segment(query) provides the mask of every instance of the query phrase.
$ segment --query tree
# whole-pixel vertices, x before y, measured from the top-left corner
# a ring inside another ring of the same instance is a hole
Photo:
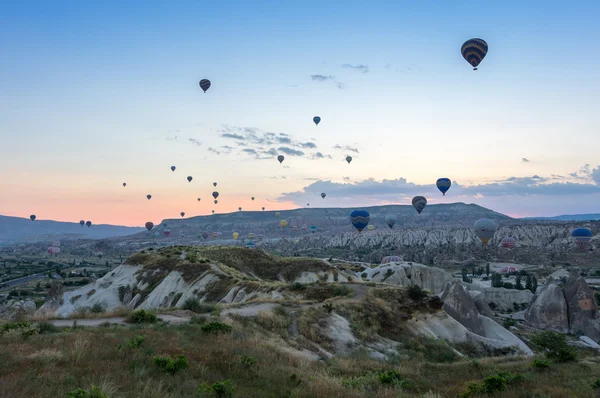
[[[530,290],[535,294],[537,290],[538,286],[537,278],[536,277],[532,275],[532,288]]]
[[[532,277],[531,275],[527,275],[526,280],[525,289],[530,290],[531,292],[532,288]]]
[[[521,276],[519,275],[517,275],[515,283],[515,288],[518,290],[523,290],[524,288],[521,281]]]
[[[41,291],[41,283],[42,282],[38,281],[35,287],[35,291],[37,292]]]
[[[493,287],[502,287],[504,286],[504,282],[502,280],[502,275],[498,273],[493,273],[491,279],[492,288]]]
[[[490,266],[488,262],[486,265],[486,276],[490,277],[489,276],[490,272]]]

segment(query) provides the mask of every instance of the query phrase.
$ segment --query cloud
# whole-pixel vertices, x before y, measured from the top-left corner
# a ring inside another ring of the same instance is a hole
[[[229,138],[239,140],[244,140],[247,138],[243,136],[238,134],[225,133],[220,135],[224,138]]]
[[[279,146],[278,151],[286,154],[292,156],[304,156],[304,152],[299,150],[297,150],[287,147],[280,147]]]
[[[359,64],[355,65],[351,64],[344,64],[343,63],[342,68],[351,69],[365,73],[369,72],[369,68],[368,65]]]
[[[391,203],[407,200],[416,194],[436,198],[440,195],[435,184],[418,184],[408,181],[404,178],[377,180],[370,178],[365,180],[350,182],[348,177],[344,177],[344,182],[336,182],[321,180],[315,182],[305,187],[299,191],[284,193],[278,199],[282,201],[291,201],[298,204],[304,203],[307,196],[322,192],[327,192],[329,197],[336,197],[341,203],[355,205],[368,203],[372,204]],[[582,195],[600,194],[600,166],[590,171],[590,181],[586,183],[574,183],[567,180],[557,180],[553,177],[546,177],[537,175],[521,177],[511,177],[504,179],[476,185],[463,185],[453,180],[450,192],[452,198],[460,200],[467,198],[474,198],[478,199],[487,198],[516,197],[552,197]]]
[[[189,142],[190,142],[195,145],[197,146],[201,146],[202,145],[201,142],[193,138],[188,138]]]
[[[241,151],[249,154],[257,155],[257,151],[254,149],[248,148],[246,148]]]
[[[335,76],[327,76],[319,74],[314,74],[316,75],[311,75],[311,79],[314,81],[317,81],[322,82],[335,79]]]
[[[338,149],[347,151],[356,153],[360,153],[358,149],[354,147],[347,146],[342,146],[338,144],[333,147],[334,149]]]
[[[300,143],[300,146],[303,148],[317,148],[317,145],[315,143],[311,142],[307,142],[303,143]]]
[[[217,150],[211,147],[209,147],[208,150],[210,152],[212,152],[218,155],[220,155],[220,152]]]
[[[314,159],[333,159],[333,157],[331,155],[327,154],[324,155],[324,154],[320,152],[316,152],[312,157]]]
[[[522,158],[522,162],[527,163],[531,162],[530,161],[530,160],[526,158]]]

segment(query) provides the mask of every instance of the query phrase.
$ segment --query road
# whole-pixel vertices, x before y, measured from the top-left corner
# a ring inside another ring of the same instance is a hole
[[[43,273],[37,273],[39,274],[34,274],[30,275],[20,278],[12,280],[2,283],[2,285],[6,285],[7,286],[2,288],[2,289],[15,287],[27,284],[33,281],[40,280],[41,280],[47,277],[47,274]]]
[[[107,324],[122,325],[127,325],[125,317],[108,317],[106,318],[73,319],[65,319],[49,320],[48,322],[57,327],[71,327],[75,321],[78,326],[93,327],[99,327]],[[181,317],[168,314],[157,314],[157,318],[163,321],[174,325],[188,323],[190,319],[189,317]]]

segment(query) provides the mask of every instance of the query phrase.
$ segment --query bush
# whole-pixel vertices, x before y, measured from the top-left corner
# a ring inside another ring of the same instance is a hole
[[[290,290],[300,291],[301,290],[305,290],[306,288],[307,287],[303,284],[298,282],[295,282],[294,284],[290,286]]]
[[[240,357],[240,362],[246,369],[250,369],[256,366],[257,361],[256,357],[243,355],[243,356]]]
[[[599,389],[600,387],[600,378],[597,378],[591,385],[592,388],[595,389]]]
[[[232,328],[231,326],[221,322],[216,321],[212,321],[212,322],[205,324],[201,326],[201,330],[206,333],[227,333],[231,332]]]
[[[538,369],[544,369],[548,368],[551,364],[551,361],[547,360],[539,359],[534,359],[532,363],[532,367]]]
[[[512,326],[514,326],[516,325],[516,321],[512,319],[506,319],[505,321],[504,319],[503,326],[504,328],[508,329]]]
[[[504,282],[502,286],[503,288],[508,289],[514,289],[514,285],[512,283],[508,282]]]
[[[8,323],[3,325],[0,329],[0,335],[19,335],[24,338],[39,334],[40,330],[38,326],[30,322],[16,322],[14,323]]]
[[[95,313],[101,313],[105,312],[105,307],[104,305],[100,303],[96,303],[90,308],[90,312]]]
[[[42,334],[56,333],[59,332],[59,328],[58,328],[54,325],[50,323],[44,323],[39,323],[38,325],[39,333]]]
[[[67,397],[70,398],[109,398],[109,395],[103,392],[101,388],[96,386],[92,386],[89,390],[84,390],[80,388],[69,392],[67,392]]]
[[[216,382],[211,385],[202,384],[198,390],[198,393],[205,396],[207,395],[222,398],[232,397],[235,389],[233,385],[229,379],[225,380]]]
[[[567,344],[566,336],[560,333],[549,331],[534,334],[531,339],[531,343],[539,350],[543,352],[547,358],[555,362],[560,363],[572,362],[577,360],[578,353],[575,349]]]
[[[421,289],[421,287],[417,285],[413,285],[408,288],[408,296],[413,300],[418,301],[423,299],[427,296],[427,292]]]
[[[155,314],[151,312],[143,310],[139,310],[131,313],[128,318],[128,322],[133,323],[155,323],[157,322],[157,318]]]
[[[465,397],[472,397],[473,395],[486,394],[492,394],[496,392],[500,392],[505,391],[508,385],[514,382],[522,381],[524,378],[521,374],[509,372],[500,372],[498,373],[487,377],[480,383],[476,383],[470,384],[465,392],[460,396]]]
[[[404,379],[397,371],[392,370],[388,371],[383,371],[378,373],[377,376],[378,379],[381,384],[390,384],[405,389],[410,389],[414,387],[414,383],[408,379]]]
[[[181,309],[192,311],[196,313],[208,313],[212,312],[216,307],[212,304],[207,304],[201,303],[198,299],[194,298],[186,299]]]
[[[144,336],[139,335],[134,338],[125,340],[125,343],[119,345],[118,348],[120,349],[125,348],[134,349],[138,348],[142,345],[145,340]]]
[[[177,372],[184,369],[188,368],[189,364],[187,358],[181,354],[174,359],[168,356],[154,356],[154,362],[156,367],[165,372],[173,375]]]

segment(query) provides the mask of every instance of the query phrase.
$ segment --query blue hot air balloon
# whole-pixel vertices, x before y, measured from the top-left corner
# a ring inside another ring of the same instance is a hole
[[[445,193],[450,189],[451,185],[451,180],[447,178],[439,178],[436,183],[437,188],[442,192],[445,197]]]
[[[314,122],[317,126],[321,120],[322,119],[318,116],[315,116],[313,119]]]
[[[314,233],[318,230],[318,227],[315,225],[311,225],[310,228],[311,232]]]
[[[355,210],[350,213],[350,220],[352,224],[357,230],[359,232],[360,232],[369,224],[370,220],[370,216],[368,212],[364,210]]]
[[[592,237],[592,232],[587,228],[577,228],[572,231],[571,236],[573,241],[578,248],[582,250],[586,248],[590,241]]]

